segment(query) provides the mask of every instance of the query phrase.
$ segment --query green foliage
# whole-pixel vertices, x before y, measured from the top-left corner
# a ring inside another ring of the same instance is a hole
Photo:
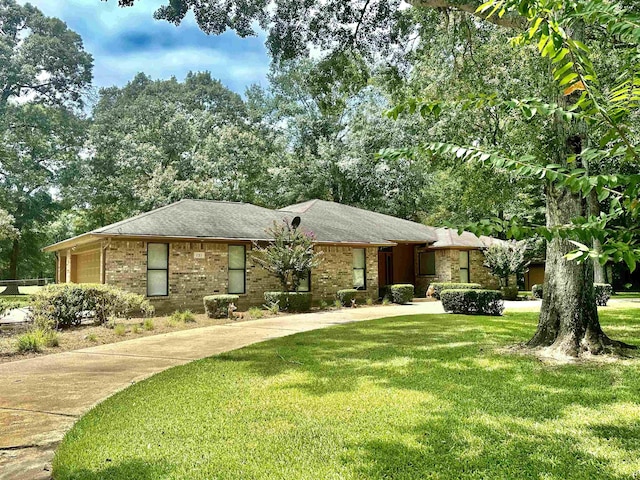
[[[518,275],[524,273],[530,263],[527,257],[528,244],[524,241],[520,242],[514,241],[509,242],[503,242],[495,243],[484,251],[484,266],[488,268],[492,274],[499,278],[502,286],[509,287],[509,277],[513,275]],[[517,287],[516,289],[516,297],[517,295]]]
[[[259,319],[265,316],[265,311],[257,307],[251,307],[248,311],[248,315],[253,319]]]
[[[596,303],[596,305],[601,306],[606,306],[608,301],[611,297],[613,290],[612,286],[609,284],[604,284],[594,283],[594,292]]]
[[[501,316],[505,308],[501,292],[492,290],[464,289],[448,289],[441,292],[441,298],[444,311],[458,314],[491,315]]]
[[[500,288],[500,291],[502,295],[505,300],[514,301],[518,300],[519,292],[518,286],[516,285],[512,285],[514,286],[504,286]]]
[[[0,240],[11,239],[15,238],[19,236],[19,232],[13,225],[15,221],[14,217],[5,210],[0,207]]]
[[[442,282],[433,282],[428,286],[434,288],[433,297],[437,299],[441,299],[441,292],[446,289],[482,289],[482,285],[475,283],[464,283]]]
[[[126,333],[126,328],[124,324],[118,323],[120,324],[116,324],[113,329],[115,335],[120,336],[124,336]]]
[[[155,329],[155,325],[152,319],[150,318],[148,318],[144,320],[143,325],[144,330],[149,331],[151,331]]]
[[[537,299],[542,299],[543,297],[543,285],[541,284],[536,284],[532,286],[532,296]]]
[[[314,251],[314,237],[312,233],[306,232],[300,228],[294,228],[289,221],[285,219],[280,223],[274,222],[273,227],[267,230],[268,235],[274,240],[265,246],[255,242],[252,257],[253,261],[277,277],[284,291],[291,292],[297,291],[300,283],[312,270],[320,265],[322,253]]]
[[[11,310],[20,306],[20,304],[16,302],[6,300],[0,297],[0,317],[4,316],[7,313]]]
[[[45,344],[45,332],[41,329],[35,329],[18,336],[16,346],[17,351],[21,353],[32,352],[36,353],[41,351]]]
[[[154,310],[151,304],[143,296],[122,290],[114,286],[101,284],[57,284],[44,287],[33,295],[32,315],[36,324],[41,328],[58,329],[80,324],[84,314],[91,314],[96,322],[100,324],[104,323],[111,317],[129,317],[136,312],[145,315],[151,315]]]
[[[177,310],[172,313],[169,319],[177,323],[188,323],[196,321],[195,316],[190,310]]]
[[[278,311],[299,312],[305,312],[311,310],[312,300],[312,294],[309,292],[265,292],[264,297],[267,305],[278,305]]]
[[[239,299],[239,295],[213,295],[211,296],[206,296],[203,298],[205,311],[209,318],[225,318],[229,316],[229,312],[228,308],[231,303],[237,305]]]
[[[357,289],[344,289],[342,290],[338,290],[336,294],[337,301],[339,302],[340,306],[351,307],[354,301],[357,297],[359,293]]]
[[[87,340],[94,343],[98,341],[97,336],[95,333],[89,333],[86,337]],[[134,332],[132,333],[136,333],[138,332]]]
[[[389,290],[391,301],[398,304],[405,304],[411,302],[414,296],[414,286],[410,284],[395,284],[391,285]]]

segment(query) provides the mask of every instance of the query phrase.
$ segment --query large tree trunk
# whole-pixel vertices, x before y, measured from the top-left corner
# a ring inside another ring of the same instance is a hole
[[[9,269],[10,279],[17,280],[17,271],[19,255],[19,239],[14,239],[12,246],[12,250],[10,256],[10,267]],[[9,284],[2,292],[3,295],[19,295],[19,289],[17,284]]]
[[[600,327],[593,286],[593,264],[589,262],[578,263],[567,259],[563,256],[575,248],[572,244],[559,238],[555,238],[548,243],[543,294],[543,300],[537,332],[527,345],[533,347],[549,347],[561,354],[576,356],[583,351],[594,353],[601,353],[608,342]],[[584,201],[579,194],[573,194],[565,189],[559,190],[550,185],[546,192],[547,212],[547,226],[552,227],[570,223],[571,219],[583,214],[585,206]]]

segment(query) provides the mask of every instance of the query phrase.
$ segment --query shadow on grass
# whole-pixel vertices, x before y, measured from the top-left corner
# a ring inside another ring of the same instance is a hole
[[[75,480],[99,480],[116,479],[139,480],[147,480],[165,478],[171,473],[172,469],[169,463],[161,461],[154,462],[138,460],[130,460],[111,465],[109,461],[105,461],[104,467],[91,470],[80,469],[71,471],[63,467],[56,469],[56,477],[71,478]]]
[[[500,354],[498,348],[528,339],[535,329],[536,313],[518,313],[499,318],[446,315],[407,316],[339,326],[273,340],[169,370],[117,395],[109,408],[101,408],[91,421],[80,420],[85,430],[105,428],[111,422],[140,422],[140,415],[147,415],[143,428],[132,429],[133,435],[157,435],[160,428],[178,432],[174,449],[179,448],[187,431],[198,455],[211,443],[219,446],[220,463],[232,473],[248,448],[242,440],[231,453],[231,443],[216,443],[219,437],[227,439],[245,438],[252,444],[250,455],[265,472],[264,478],[284,478],[270,460],[276,456],[285,457],[289,475],[304,468],[313,452],[322,452],[322,464],[348,472],[345,478],[587,478],[628,479],[640,452],[640,428],[632,421],[640,416],[640,365],[609,364],[549,367],[530,357]],[[158,478],[167,473],[168,465],[128,464],[125,458],[118,471],[93,473],[73,470],[60,478]],[[609,313],[603,315],[603,325],[634,327],[635,318]],[[627,327],[625,340],[638,342],[638,331]],[[334,458],[326,452],[342,441]],[[89,434],[83,440],[90,445],[97,440]],[[139,410],[128,409],[138,401]]]

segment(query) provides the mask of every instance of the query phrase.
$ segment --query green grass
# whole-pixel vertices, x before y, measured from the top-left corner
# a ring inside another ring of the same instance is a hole
[[[22,308],[30,305],[32,300],[31,299],[31,295],[26,295],[23,294],[19,295],[0,295],[0,301],[11,303],[13,307],[18,308]]]
[[[54,458],[55,479],[205,479],[523,479],[629,479],[640,472],[640,361],[558,366],[548,366],[529,356],[500,353],[499,347],[529,338],[535,328],[536,313],[512,313],[502,317],[469,317],[450,315],[406,316],[345,325],[279,338],[168,370],[116,394],[86,414],[66,436]],[[640,343],[640,310],[608,310],[602,314],[602,323],[611,336],[631,342]]]
[[[640,298],[640,292],[615,292],[612,296],[611,298],[622,298],[620,299],[627,298]]]

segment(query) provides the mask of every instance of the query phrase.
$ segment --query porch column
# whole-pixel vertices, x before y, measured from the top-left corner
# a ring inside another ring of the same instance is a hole
[[[71,283],[72,264],[72,260],[71,257],[72,253],[71,249],[68,249],[66,253],[66,277],[65,282],[67,283]]]
[[[101,241],[100,248],[100,283],[104,284],[105,282],[106,284],[105,277],[105,246]]]

